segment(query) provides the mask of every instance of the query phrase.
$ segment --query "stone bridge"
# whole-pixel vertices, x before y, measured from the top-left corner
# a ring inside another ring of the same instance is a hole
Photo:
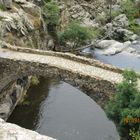
[[[27,48],[13,47],[9,45],[4,45],[5,48],[0,48],[0,100],[3,104],[0,104],[0,117],[6,120],[16,105],[19,101],[21,96],[22,96],[22,92],[26,92],[29,86],[28,84],[28,80],[31,75],[46,76],[53,76],[74,86],[81,90],[93,99],[100,105],[103,107],[110,97],[111,98],[113,96],[116,90],[115,85],[122,81],[122,74],[121,74],[123,70],[117,68],[110,65],[104,64],[99,61],[67,53],[63,53],[47,51],[36,50]],[[42,136],[34,132],[29,131],[19,127],[12,124],[5,123],[1,121],[0,128],[2,132],[1,135],[2,139],[4,140],[5,136],[16,137],[20,136],[21,139],[21,132],[23,137],[24,138],[29,138],[29,140],[35,139],[35,140],[39,138],[43,140],[53,140],[53,138]],[[9,134],[11,129],[14,135]],[[140,85],[140,80],[138,86]],[[13,101],[16,99],[18,101]]]
[[[108,101],[108,99],[112,97],[116,90],[115,85],[117,83],[121,82],[122,80],[122,70],[119,69],[110,65],[104,64],[99,61],[67,53],[54,52],[50,51],[44,51],[25,48],[6,46],[6,48],[1,48],[0,51],[0,79],[1,77],[0,86],[0,98],[3,97],[5,93],[4,90],[8,87],[11,82],[15,81],[18,79],[32,75],[47,76],[53,76],[74,86],[81,90],[93,99],[100,105],[104,108],[104,104]]]

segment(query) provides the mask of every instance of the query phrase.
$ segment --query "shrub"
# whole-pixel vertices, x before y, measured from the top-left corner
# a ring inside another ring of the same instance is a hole
[[[45,21],[46,24],[49,25],[54,25],[54,26],[58,25],[60,16],[59,14],[60,12],[59,8],[57,4],[53,2],[48,2],[48,4],[47,2],[43,8],[43,12],[42,10],[43,17]]]
[[[134,119],[136,118],[140,118],[140,92],[137,88],[137,76],[135,72],[133,71],[125,71],[123,75],[124,78],[122,83],[118,84],[117,88],[117,92],[115,96],[112,100],[110,100],[106,107],[106,112],[108,117],[117,123],[118,127],[118,131],[119,130],[121,135],[123,135],[128,136],[129,134],[130,129],[135,128],[137,131],[139,127],[139,122],[136,121],[135,123]]]
[[[131,20],[129,22],[129,29],[132,30],[132,31],[140,36],[140,26],[135,19]]]
[[[123,12],[126,14],[129,19],[134,19],[139,13],[139,8],[137,6],[135,2],[135,0],[125,0],[127,1],[123,1],[121,4]]]
[[[84,45],[86,42],[91,40],[92,36],[91,32],[88,30],[89,29],[81,25],[77,22],[73,22],[69,24],[68,27],[65,28],[64,31],[61,32],[59,36],[59,37],[61,44],[66,45],[67,42],[69,42],[73,45],[72,46],[73,49],[82,46],[80,45]]]
[[[140,126],[137,132],[135,129],[131,130],[130,131],[130,135],[132,138],[132,140],[140,140]]]
[[[38,85],[39,84],[39,80],[37,76],[32,76],[31,80],[31,84],[34,85]]]

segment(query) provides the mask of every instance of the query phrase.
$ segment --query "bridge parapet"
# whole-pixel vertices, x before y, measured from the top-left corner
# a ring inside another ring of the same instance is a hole
[[[71,53],[65,53],[59,52],[49,51],[36,49],[26,48],[15,46],[9,45],[11,44],[3,43],[3,47],[6,49],[8,49],[14,51],[29,53],[36,54],[51,56],[59,57],[64,58],[70,60],[71,60],[85,64],[91,65],[97,67],[102,68],[106,70],[108,70],[119,73],[122,73],[124,69],[120,69],[114,66],[107,64],[105,64],[98,60],[88,58],[81,56],[76,55]]]

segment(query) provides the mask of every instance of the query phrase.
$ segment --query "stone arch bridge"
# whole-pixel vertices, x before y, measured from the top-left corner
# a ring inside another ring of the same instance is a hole
[[[50,51],[44,51],[25,48],[6,46],[6,48],[1,48],[0,51],[0,98],[4,96],[6,88],[11,84],[11,82],[15,81],[24,77],[24,78],[31,75],[50,76],[55,76],[61,80],[66,82],[76,87],[81,90],[93,99],[100,105],[103,107],[106,102],[110,98],[114,95],[115,91],[116,91],[115,84],[121,82],[122,80],[122,70],[119,69],[110,65],[104,64],[99,61],[67,53],[54,52]]]

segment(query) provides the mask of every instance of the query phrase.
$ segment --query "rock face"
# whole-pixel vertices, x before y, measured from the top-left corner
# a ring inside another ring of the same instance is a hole
[[[103,52],[104,55],[114,55],[123,51],[123,50],[127,51],[125,50],[129,50],[128,49],[131,44],[131,42],[129,41],[122,43],[119,42],[114,40],[103,40],[99,42],[96,47],[100,49],[101,49],[105,50]]]
[[[12,112],[15,107],[24,96],[25,95],[27,90],[29,87],[30,83],[30,79],[28,77],[24,77],[24,78],[19,79],[8,84],[3,91],[0,92],[0,101],[1,99],[0,106],[0,118],[5,119],[3,120],[7,120],[9,116]]]
[[[131,31],[127,29],[129,25],[128,19],[125,14],[122,14],[118,16],[111,22],[113,23],[109,23],[105,25],[104,29],[106,30],[106,34],[110,34],[110,37],[117,40],[128,40],[133,41],[138,39],[138,35],[135,34]]]
[[[13,8],[12,7],[12,0],[3,0],[4,6],[9,9]]]
[[[14,124],[7,123],[5,122],[1,119],[0,120],[0,140],[57,140],[50,137],[41,135],[36,132],[22,128]]]
[[[25,47],[36,47],[40,48],[43,46],[47,47],[46,46],[45,44],[47,40],[42,37],[41,39],[41,33],[44,31],[43,26],[42,18],[41,13],[41,8],[33,3],[32,1],[20,0],[1,0],[0,3],[6,5],[7,9],[8,8],[12,10],[0,10],[0,35],[2,40],[6,42],[12,44],[10,45],[15,45]]]

